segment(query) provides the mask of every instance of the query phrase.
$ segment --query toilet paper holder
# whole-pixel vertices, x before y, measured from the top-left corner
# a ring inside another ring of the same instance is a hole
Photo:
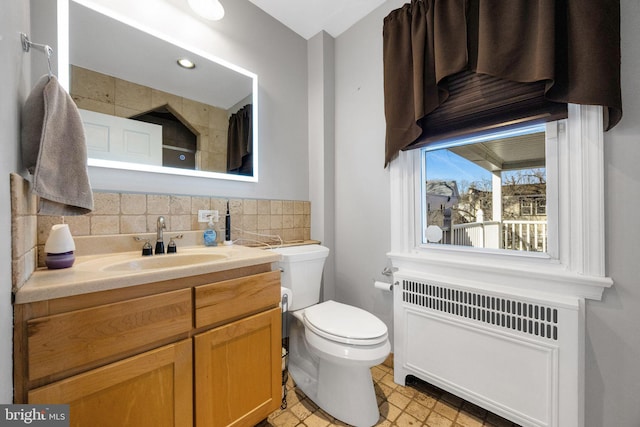
[[[393,274],[394,273],[398,271],[398,268],[394,267],[385,267],[382,272],[381,274],[385,276],[392,276]]]

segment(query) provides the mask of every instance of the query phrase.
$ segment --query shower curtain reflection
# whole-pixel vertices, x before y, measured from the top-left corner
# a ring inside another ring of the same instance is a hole
[[[228,140],[227,155],[227,172],[232,174],[247,175],[253,175],[253,167],[252,144],[253,139],[252,132],[252,104],[247,104],[229,118]]]

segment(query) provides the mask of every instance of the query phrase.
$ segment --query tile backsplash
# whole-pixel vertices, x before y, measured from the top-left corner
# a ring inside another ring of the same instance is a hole
[[[155,233],[158,216],[164,216],[167,227],[165,232],[170,236],[181,232],[200,231],[207,228],[207,223],[198,223],[198,210],[218,210],[221,220],[215,224],[219,242],[224,239],[226,205],[229,201],[232,228],[231,239],[243,245],[259,242],[275,243],[281,238],[285,242],[310,240],[310,202],[304,201],[221,198],[217,197],[107,192],[94,192],[94,211],[89,215],[64,217],[64,222],[68,224],[73,236],[107,236],[111,235]],[[29,190],[29,182],[17,174],[11,174],[13,288],[19,288],[29,277],[37,266],[44,266],[43,248],[52,225],[63,222],[60,216],[37,216],[37,198]]]

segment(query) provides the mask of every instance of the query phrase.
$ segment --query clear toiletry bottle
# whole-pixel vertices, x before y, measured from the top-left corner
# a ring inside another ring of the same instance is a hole
[[[208,228],[204,232],[203,237],[205,246],[217,246],[217,234],[214,228],[214,223],[218,218],[214,215],[209,216]]]

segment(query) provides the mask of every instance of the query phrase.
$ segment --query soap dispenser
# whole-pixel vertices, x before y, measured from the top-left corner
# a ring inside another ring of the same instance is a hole
[[[214,213],[209,216],[209,220],[207,228],[204,232],[203,237],[205,246],[217,246],[217,234],[214,228],[215,224],[214,224],[218,219],[218,212],[214,210]]]

